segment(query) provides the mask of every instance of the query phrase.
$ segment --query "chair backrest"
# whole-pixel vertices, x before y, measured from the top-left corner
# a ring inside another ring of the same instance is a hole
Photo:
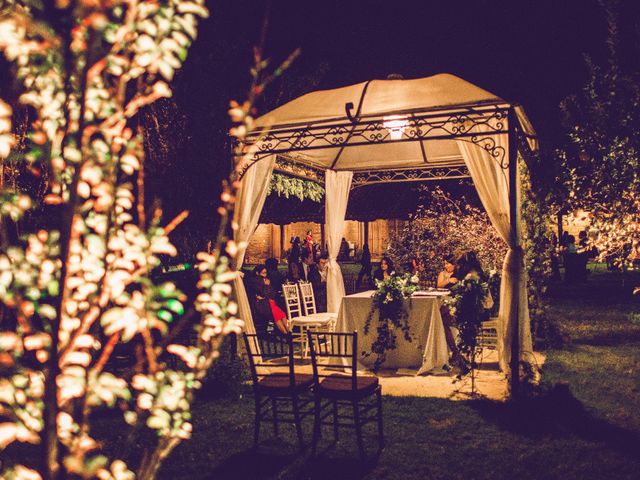
[[[498,320],[493,318],[481,323],[478,330],[477,341],[477,346],[484,348],[491,349],[497,349],[498,336],[497,332],[497,328]]]
[[[300,282],[298,285],[300,290],[300,294],[302,299],[302,303],[304,310],[304,314],[307,315],[316,314],[316,306],[313,288],[312,284],[309,282]]]
[[[302,316],[302,308],[300,300],[298,293],[298,287],[295,283],[293,284],[283,284],[283,292],[288,320],[292,320],[292,319],[297,317]]]
[[[274,336],[266,337],[255,334],[250,334],[243,332],[243,336],[249,361],[254,387],[258,383],[258,375],[257,368],[262,367],[288,367],[288,371],[291,385],[295,384],[294,376],[293,343],[291,334],[284,336]],[[283,360],[275,364],[274,360]]]
[[[357,331],[350,333],[334,333],[316,332],[309,330],[307,332],[309,347],[316,385],[319,381],[319,378],[328,376],[329,375],[319,373],[318,362],[319,358],[339,358],[346,362],[345,368],[351,377],[352,381],[352,389],[357,391],[357,358],[358,354],[357,345]]]

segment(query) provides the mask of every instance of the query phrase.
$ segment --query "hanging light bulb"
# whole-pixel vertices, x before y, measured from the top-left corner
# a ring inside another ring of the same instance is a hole
[[[383,117],[383,125],[389,132],[390,136],[392,140],[396,140],[401,139],[405,129],[407,128],[408,124],[407,117],[400,115],[392,115]]]

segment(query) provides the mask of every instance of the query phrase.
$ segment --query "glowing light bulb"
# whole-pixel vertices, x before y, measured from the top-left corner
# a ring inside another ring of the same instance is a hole
[[[391,115],[383,118],[383,125],[389,132],[390,136],[392,140],[396,140],[401,139],[404,132],[408,125],[408,122],[405,116],[399,115]]]

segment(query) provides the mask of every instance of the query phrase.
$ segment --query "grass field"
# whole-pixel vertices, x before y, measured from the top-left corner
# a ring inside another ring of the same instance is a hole
[[[637,479],[640,471],[640,340],[639,301],[631,297],[629,284],[623,287],[615,274],[599,273],[591,276],[586,284],[574,286],[555,285],[550,294],[550,317],[558,334],[542,371],[543,385],[538,396],[517,404],[478,400],[462,402],[408,397],[384,399],[384,418],[387,446],[379,457],[363,463],[357,460],[357,448],[351,431],[344,431],[338,444],[315,459],[296,453],[293,430],[282,430],[280,439],[270,438],[271,430],[263,427],[264,440],[258,453],[252,452],[253,404],[250,389],[246,388],[240,397],[203,401],[195,408],[195,437],[179,447],[163,468],[161,477],[167,479],[499,479]],[[374,453],[376,443],[371,436],[369,452]],[[306,438],[310,440],[310,427],[307,423]]]
[[[236,384],[224,398],[202,398],[194,408],[194,433],[192,439],[180,445],[165,463],[159,475],[161,479],[314,480],[363,480],[462,479],[466,480],[549,479],[637,480],[640,469],[640,298],[631,296],[632,285],[640,284],[640,278],[626,278],[624,285],[617,274],[599,272],[591,275],[585,284],[569,286],[558,283],[551,288],[549,315],[555,334],[546,344],[550,345],[542,371],[542,384],[537,394],[518,403],[499,403],[486,400],[456,401],[434,398],[384,397],[384,417],[386,448],[375,458],[375,437],[369,434],[366,446],[371,458],[364,462],[359,461],[353,431],[343,431],[337,446],[324,441],[322,453],[315,459],[297,452],[293,427],[282,427],[280,438],[273,438],[267,425],[263,426],[262,443],[257,453],[251,449],[253,433],[253,400],[250,387],[232,382],[240,372],[220,362],[211,389]],[[126,442],[121,435],[122,430],[110,414],[98,421],[97,431],[108,453],[134,466],[139,459],[142,445],[154,440],[150,437]],[[6,462],[30,456],[34,447],[18,446],[3,452]],[[310,442],[310,419],[305,425],[305,438]]]

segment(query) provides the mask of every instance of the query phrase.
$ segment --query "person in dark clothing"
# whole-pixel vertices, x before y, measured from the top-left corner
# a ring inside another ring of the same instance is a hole
[[[289,263],[288,265],[287,282],[294,283],[301,281],[300,270],[301,267],[299,263]]]
[[[589,259],[592,255],[592,251],[588,243],[587,231],[583,230],[579,232],[578,240],[578,244],[576,245],[577,261],[577,270],[576,274],[579,281],[585,281],[588,274],[587,264]]]
[[[271,313],[266,293],[266,288],[263,277],[261,276],[263,269],[266,277],[266,268],[262,265],[257,265],[252,272],[245,277],[245,284],[250,305],[255,329],[258,336],[267,336],[269,325],[272,319]]]
[[[575,241],[575,237],[572,235],[568,235],[566,244],[563,251],[563,261],[565,269],[565,282],[570,283],[576,280],[579,275],[578,272],[578,258],[576,246]]]
[[[267,276],[267,268],[263,265],[256,265],[249,281],[249,297],[250,303],[253,302],[254,324],[256,331],[259,335],[266,335],[269,323],[273,322],[279,331],[284,334],[288,333],[288,328],[286,314],[276,305],[274,293],[271,287],[270,282]]]
[[[327,312],[327,287],[328,263],[328,255],[324,255],[320,256],[318,263],[318,268],[320,275],[320,282],[317,286],[316,290],[314,291],[314,295],[316,299],[316,306],[318,312]]]
[[[314,287],[321,282],[321,278],[320,273],[318,267],[315,262],[313,256],[309,251],[303,250],[301,259],[301,263],[300,274],[301,280],[312,283]]]
[[[316,301],[316,306],[319,310],[322,306],[322,278],[318,266],[315,262],[312,254],[307,251],[302,251],[302,261],[300,267],[300,273],[301,281],[311,283]]]
[[[269,280],[271,289],[273,292],[276,302],[281,308],[284,308],[284,301],[282,291],[282,286],[285,280],[283,275],[278,271],[278,260],[274,258],[270,258],[265,261],[265,266],[267,270],[267,277]]]
[[[374,279],[380,281],[385,280],[392,276],[396,274],[392,260],[388,256],[383,256],[380,263],[380,267],[376,271],[374,274]]]
[[[288,262],[290,264],[294,263],[298,264],[300,262],[301,248],[301,243],[299,237],[296,236],[291,238],[291,248],[289,253]]]
[[[360,263],[361,264],[361,268],[358,275],[356,283],[356,289],[360,288],[363,280],[366,276],[366,284],[370,289],[372,286],[372,271],[371,256],[369,248],[368,243],[365,243],[363,247],[362,255]]]
[[[346,239],[343,237],[340,245],[338,259],[344,261],[348,261],[349,259],[349,245]]]

